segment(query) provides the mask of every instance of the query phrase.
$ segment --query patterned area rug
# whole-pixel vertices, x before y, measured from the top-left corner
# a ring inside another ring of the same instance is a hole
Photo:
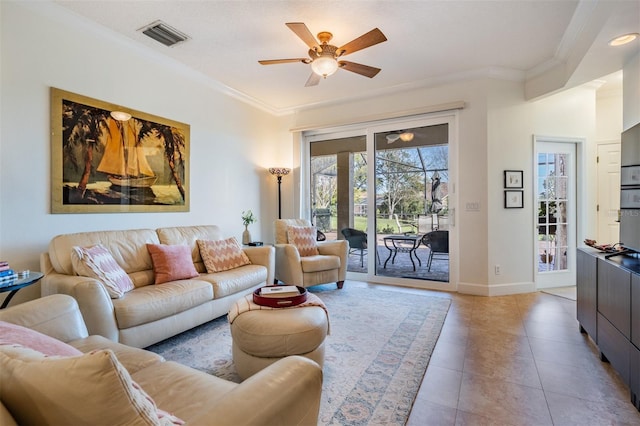
[[[327,336],[322,400],[320,410],[319,425],[402,425],[406,422],[440,332],[450,304],[448,299],[400,292],[350,287],[347,282],[342,290],[337,290],[335,284],[315,287],[309,289],[324,301],[330,313],[331,334]],[[241,381],[233,368],[230,327],[225,316],[147,348],[165,357],[208,373],[237,382]]]

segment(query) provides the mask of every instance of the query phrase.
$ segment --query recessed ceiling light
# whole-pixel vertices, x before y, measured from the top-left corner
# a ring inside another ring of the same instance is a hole
[[[626,44],[636,40],[639,34],[637,33],[630,33],[628,34],[622,35],[615,38],[611,40],[608,44],[611,46],[618,46]]]

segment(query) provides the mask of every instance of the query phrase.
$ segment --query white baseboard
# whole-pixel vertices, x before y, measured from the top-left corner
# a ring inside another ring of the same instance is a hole
[[[466,283],[460,282],[458,285],[458,293],[483,296],[497,296],[517,294],[536,292],[536,288],[535,283],[531,282],[519,283],[495,284],[491,285],[472,283]]]

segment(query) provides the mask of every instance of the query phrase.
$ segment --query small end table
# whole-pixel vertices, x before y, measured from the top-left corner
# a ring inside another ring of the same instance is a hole
[[[43,273],[34,271],[30,271],[26,277],[17,279],[10,285],[0,287],[0,293],[9,292],[8,296],[5,299],[0,307],[0,309],[5,309],[8,305],[15,294],[21,289],[28,286],[34,284],[41,279],[44,275]]]

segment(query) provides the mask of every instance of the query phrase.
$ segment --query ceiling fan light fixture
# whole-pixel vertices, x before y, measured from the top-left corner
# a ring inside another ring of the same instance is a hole
[[[320,56],[311,62],[311,67],[313,72],[325,78],[335,73],[339,67],[337,60],[331,56]]]
[[[414,136],[414,133],[410,132],[404,132],[399,135],[399,137],[400,139],[405,142],[409,142],[413,140]]]

